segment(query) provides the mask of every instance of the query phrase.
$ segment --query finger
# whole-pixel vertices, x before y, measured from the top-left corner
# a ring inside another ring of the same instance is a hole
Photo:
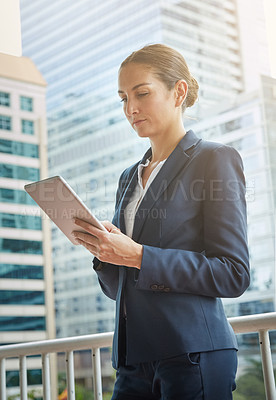
[[[78,218],[74,218],[74,223],[79,226],[80,226],[86,231],[94,236],[99,237],[100,237],[103,232],[102,230],[85,221]]]
[[[98,244],[98,239],[94,236],[88,233],[77,231],[73,231],[72,234],[73,237],[78,240],[78,239],[88,243],[92,245],[96,246],[97,242]]]
[[[97,251],[96,247],[86,242],[81,240],[82,239],[77,239],[77,243],[81,245],[87,249],[89,251],[95,256],[97,255]]]

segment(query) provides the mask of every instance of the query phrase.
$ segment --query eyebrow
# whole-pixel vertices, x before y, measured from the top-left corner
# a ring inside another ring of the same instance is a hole
[[[146,85],[151,85],[151,83],[142,83],[135,85],[131,90],[133,91],[134,90],[141,86]],[[119,95],[121,93],[125,93],[121,90],[118,90]]]

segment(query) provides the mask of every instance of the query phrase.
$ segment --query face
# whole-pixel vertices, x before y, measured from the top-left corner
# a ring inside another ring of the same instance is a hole
[[[125,115],[132,126],[139,136],[152,138],[157,135],[167,134],[172,128],[175,117],[179,110],[175,107],[175,101],[174,90],[169,91],[163,82],[156,77],[149,67],[142,64],[129,63],[120,70],[119,74],[118,85],[119,89],[118,92],[122,102]]]

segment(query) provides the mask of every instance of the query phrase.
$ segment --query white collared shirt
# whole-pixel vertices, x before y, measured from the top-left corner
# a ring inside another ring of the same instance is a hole
[[[157,166],[153,170],[150,175],[146,183],[145,188],[143,188],[142,179],[143,168],[147,167],[150,161],[148,158],[144,164],[138,164],[138,182],[124,211],[125,224],[126,230],[126,235],[132,238],[134,223],[135,215],[142,200],[150,185],[160,170],[164,163],[165,163],[166,159],[159,162]]]

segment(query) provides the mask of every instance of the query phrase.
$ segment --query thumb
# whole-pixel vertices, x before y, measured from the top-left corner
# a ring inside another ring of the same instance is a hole
[[[120,229],[118,228],[113,224],[109,221],[101,221],[101,222],[108,231],[108,232],[117,233],[115,232],[119,233],[120,231]]]
[[[115,227],[113,227],[110,232],[111,233],[117,234],[121,233],[121,230],[119,228]]]

